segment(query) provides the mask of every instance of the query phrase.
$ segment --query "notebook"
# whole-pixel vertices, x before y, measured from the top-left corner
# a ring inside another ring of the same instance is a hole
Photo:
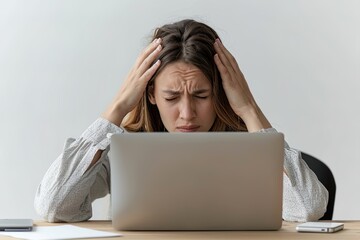
[[[281,228],[282,222],[282,193],[283,181],[284,137],[282,133],[250,133],[228,132],[206,132],[202,133],[125,133],[112,135],[110,147],[112,221],[114,228],[118,230],[276,230]]]

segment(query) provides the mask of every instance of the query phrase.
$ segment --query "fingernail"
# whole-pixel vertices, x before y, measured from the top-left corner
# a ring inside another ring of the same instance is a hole
[[[157,48],[158,52],[159,51],[163,48],[162,47],[160,44]]]
[[[157,38],[159,39],[156,39],[156,43],[159,44],[161,42],[161,38]]]

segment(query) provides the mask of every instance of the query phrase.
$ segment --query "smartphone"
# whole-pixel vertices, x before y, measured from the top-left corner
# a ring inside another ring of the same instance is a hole
[[[334,222],[308,222],[300,224],[295,229],[299,232],[314,232],[331,233],[339,231],[343,229],[344,227],[344,223]]]
[[[0,231],[12,232],[27,231],[32,231],[33,223],[32,219],[0,219]]]

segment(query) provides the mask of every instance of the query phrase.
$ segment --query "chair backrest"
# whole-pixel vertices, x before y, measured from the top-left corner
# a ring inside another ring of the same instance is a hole
[[[318,159],[310,155],[303,152],[302,153],[302,158],[307,164],[311,170],[315,173],[319,180],[325,187],[328,191],[329,193],[329,198],[327,208],[327,210],[324,215],[320,220],[332,220],[333,213],[335,200],[336,190],[336,185],[334,177],[329,167],[328,166]]]

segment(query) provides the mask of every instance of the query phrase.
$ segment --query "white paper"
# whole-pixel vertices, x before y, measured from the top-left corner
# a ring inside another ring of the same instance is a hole
[[[79,227],[72,225],[62,225],[60,226],[55,226],[33,227],[33,231],[27,232],[0,232],[0,235],[4,235],[13,237],[17,238],[33,240],[53,240],[66,239],[87,238],[96,238],[111,237],[115,237],[122,236],[121,234],[117,233],[108,232],[95,230],[86,228]]]

